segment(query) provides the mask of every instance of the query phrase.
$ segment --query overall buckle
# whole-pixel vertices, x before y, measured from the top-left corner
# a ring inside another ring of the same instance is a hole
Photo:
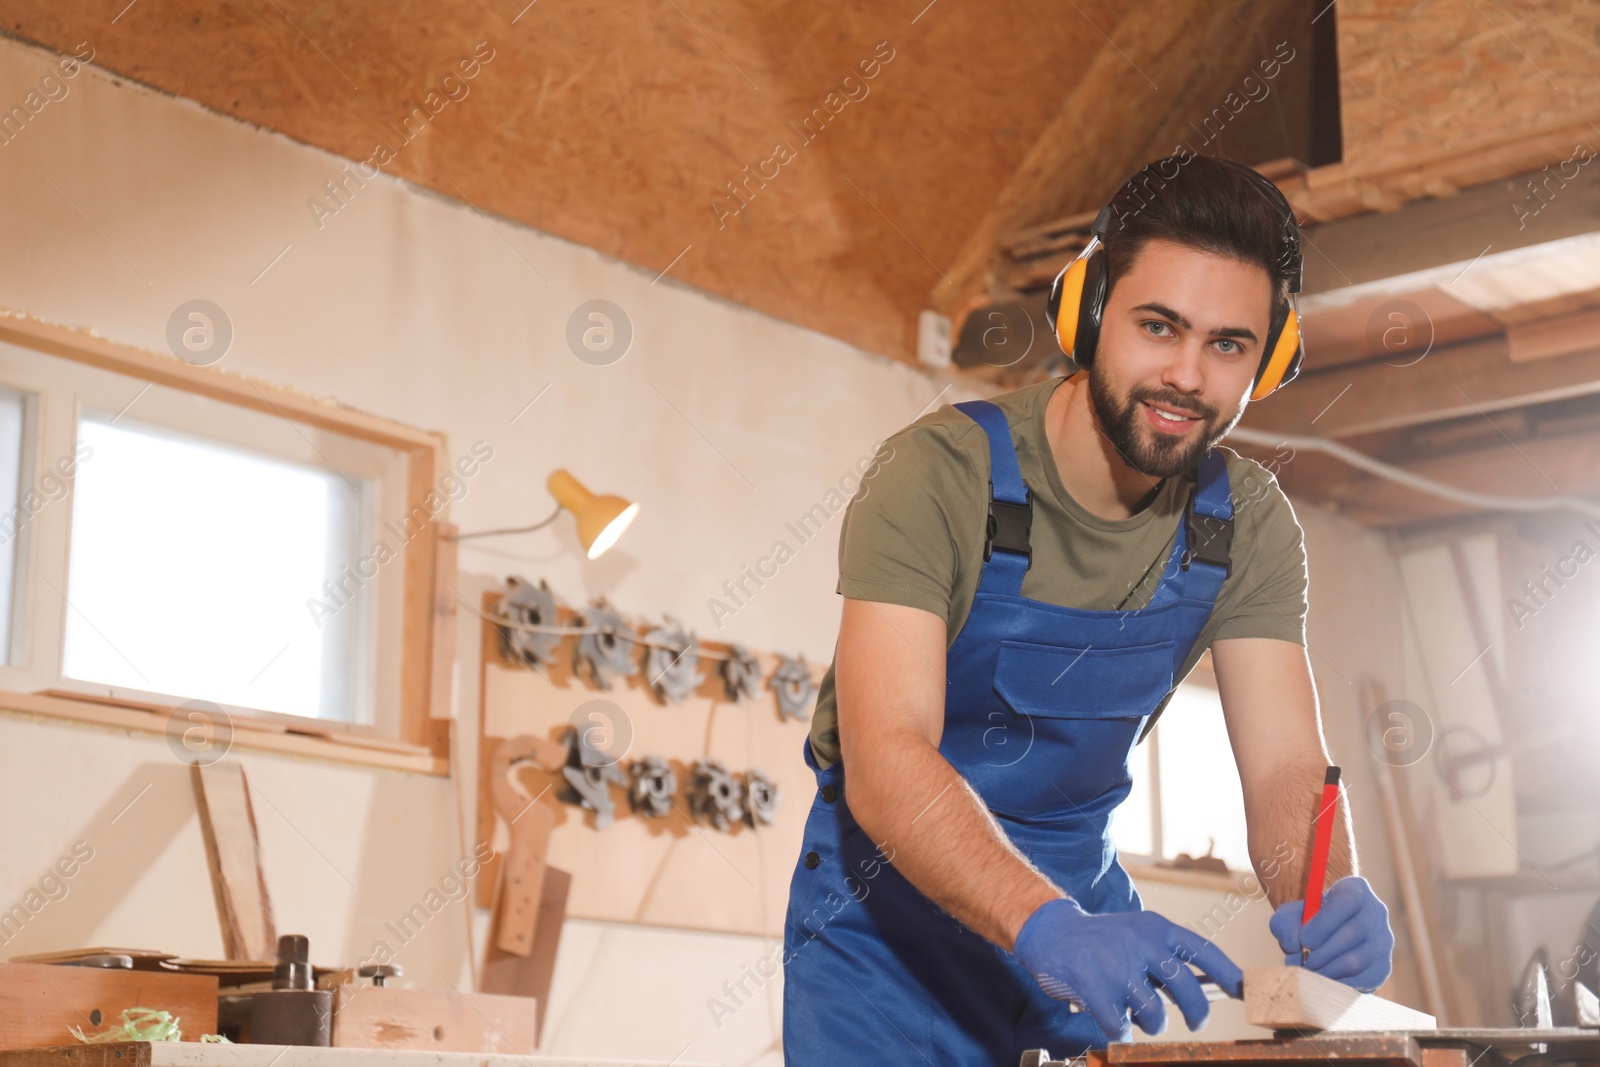
[[[1032,495],[1031,486],[1026,489],[1025,503],[1020,505],[997,500],[993,496],[992,482],[984,553],[985,563],[989,560],[995,547],[1023,555],[1031,563],[1030,537],[1032,514]]]
[[[1192,497],[1185,510],[1187,546],[1181,561],[1182,567],[1186,570],[1194,559],[1223,567],[1225,577],[1231,574],[1231,542],[1234,526],[1232,520],[1195,512]]]

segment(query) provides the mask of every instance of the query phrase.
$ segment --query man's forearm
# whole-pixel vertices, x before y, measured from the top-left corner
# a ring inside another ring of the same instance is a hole
[[[861,761],[861,769],[847,775],[847,792],[852,815],[895,866],[915,887],[966,926],[1009,951],[1023,923],[1042,903],[1065,895],[1017,851],[967,782],[926,738],[909,734],[880,739],[869,759]]]
[[[1325,764],[1295,766],[1279,777],[1248,813],[1251,858],[1273,908],[1286,902],[1302,899],[1306,893],[1316,814],[1321,802]],[[1327,883],[1358,872],[1347,799],[1341,789],[1328,863]]]

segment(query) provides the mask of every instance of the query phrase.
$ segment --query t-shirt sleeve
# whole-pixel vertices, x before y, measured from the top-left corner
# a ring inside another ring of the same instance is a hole
[[[1274,638],[1304,645],[1308,581],[1303,532],[1295,516],[1292,505],[1270,472],[1255,462],[1245,461],[1249,467],[1235,488],[1236,542],[1247,549],[1234,575],[1226,612],[1211,640],[1242,638]]]
[[[923,609],[948,620],[958,563],[958,549],[953,533],[952,510],[978,477],[957,433],[944,424],[916,423],[885,440],[847,509],[840,533],[838,593],[848,598],[898,604]]]

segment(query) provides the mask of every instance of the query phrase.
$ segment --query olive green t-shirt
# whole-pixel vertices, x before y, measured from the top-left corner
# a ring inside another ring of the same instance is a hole
[[[838,593],[850,598],[911,606],[946,619],[948,643],[954,643],[969,613],[980,578],[989,494],[989,438],[977,422],[946,404],[886,439],[846,510],[840,533]],[[1021,586],[1022,596],[1055,605],[1095,611],[1135,610],[1147,606],[1170,554],[1182,512],[1196,484],[1193,474],[1164,479],[1151,503],[1126,520],[1103,519],[1086,510],[1066,492],[1046,438],[1045,409],[1052,392],[1066,379],[1057,377],[992,398],[1010,424],[1022,477],[1033,490],[1032,561]],[[1223,583],[1214,609],[1176,678],[1183,679],[1214,640],[1258,637],[1305,643],[1307,575],[1302,532],[1290,503],[1267,468],[1220,447],[1226,460],[1235,512],[1230,574]],[[839,759],[834,668],[831,664],[821,684],[810,732],[814,756],[824,768]]]

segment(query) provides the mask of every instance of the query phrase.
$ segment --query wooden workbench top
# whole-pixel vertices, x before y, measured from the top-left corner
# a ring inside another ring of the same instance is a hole
[[[0,1067],[668,1067],[666,1061],[621,1060],[558,1056],[461,1053],[318,1047],[182,1042],[138,1042],[23,1049],[0,1050]],[[710,1065],[679,1060],[670,1067],[706,1067]]]

